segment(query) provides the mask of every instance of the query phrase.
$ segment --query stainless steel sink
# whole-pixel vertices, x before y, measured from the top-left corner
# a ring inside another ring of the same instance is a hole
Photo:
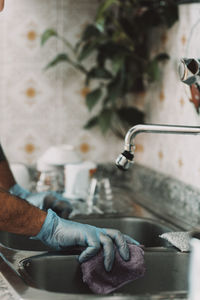
[[[172,231],[173,228],[154,220],[140,218],[128,217],[121,217],[117,218],[85,219],[79,219],[75,221],[89,224],[100,227],[109,228],[114,228],[119,230],[122,232],[131,236],[142,244],[146,247],[153,247],[168,246],[167,242],[159,238],[159,235],[165,232]],[[39,241],[31,240],[26,236],[17,235],[6,232],[0,232],[0,243],[7,247],[14,249],[22,250],[39,251],[48,251],[52,249],[45,246]]]
[[[14,249],[22,250],[39,251],[46,251],[50,250],[50,248],[44,245],[42,242],[34,240],[29,239],[29,237],[21,235],[4,232],[0,231],[0,243],[5,246]]]
[[[171,231],[176,230],[174,227],[165,224],[158,221],[149,219],[132,217],[125,217],[121,218],[111,218],[89,219],[82,219],[76,220],[82,223],[85,223],[99,227],[106,228],[114,228],[119,230],[123,233],[128,235],[132,237],[138,241],[146,247],[165,247],[170,245],[167,242],[159,237],[160,234]]]
[[[87,285],[82,282],[82,276],[80,266],[75,256],[68,256],[60,254],[46,254],[31,257],[20,262],[20,272],[23,279],[29,286],[50,291],[74,294],[92,294]],[[146,272],[144,277],[126,285],[115,292],[116,293],[121,293],[124,295],[156,294],[162,292],[168,292],[187,291],[187,280],[188,262],[189,254],[172,251],[147,251],[145,253]]]

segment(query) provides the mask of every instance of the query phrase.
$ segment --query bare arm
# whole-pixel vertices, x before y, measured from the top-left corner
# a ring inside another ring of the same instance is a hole
[[[0,0],[0,11],[2,11],[4,7],[4,0]]]
[[[10,194],[8,191],[16,182],[12,173],[10,169],[9,165],[2,148],[0,144],[0,230],[20,234],[28,235],[32,236],[37,235],[41,228],[43,224],[47,214],[43,211],[31,205],[26,201],[15,196]]]
[[[10,169],[8,162],[1,146],[0,144],[0,188],[4,188],[3,189],[8,191],[16,182],[13,175],[11,170]]]
[[[46,216],[46,212],[43,211],[34,206],[31,205],[26,201],[10,194],[6,191],[0,188],[0,231],[6,231],[14,233],[27,235],[31,236],[35,236],[40,230],[45,220]]]

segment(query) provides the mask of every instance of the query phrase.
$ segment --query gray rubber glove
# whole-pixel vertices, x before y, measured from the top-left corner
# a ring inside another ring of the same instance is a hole
[[[139,245],[139,243],[130,237],[121,233],[117,230],[111,229],[106,229],[100,228],[63,219],[59,217],[49,208],[47,216],[43,225],[40,231],[37,236],[30,238],[40,240],[45,244],[57,250],[61,250],[69,246],[74,246],[78,245],[87,247],[86,248],[79,257],[79,262],[81,263],[96,255],[102,245],[104,252],[104,265],[106,270],[110,271],[112,267],[115,255],[114,247],[113,242],[115,243],[120,255],[125,261],[129,260],[129,250],[127,242],[133,244]]]

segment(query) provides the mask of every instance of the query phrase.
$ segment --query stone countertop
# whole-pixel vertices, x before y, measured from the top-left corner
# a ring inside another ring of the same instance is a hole
[[[19,296],[9,283],[1,272],[0,273],[0,299],[3,300],[20,300],[20,297]]]
[[[98,176],[106,176],[110,178],[113,187],[121,188],[122,194],[130,193],[132,200],[147,209],[155,215],[157,215],[164,220],[174,224],[184,230],[191,230],[200,229],[200,190],[190,185],[184,183],[174,178],[155,171],[151,169],[135,163],[130,170],[124,172],[116,169],[116,167],[111,164],[103,165],[99,166]]]

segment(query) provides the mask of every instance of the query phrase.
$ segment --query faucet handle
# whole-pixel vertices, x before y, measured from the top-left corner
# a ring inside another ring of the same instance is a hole
[[[200,64],[199,60],[192,58],[182,58],[179,67],[179,72],[180,80],[190,86],[198,82],[200,74]]]

